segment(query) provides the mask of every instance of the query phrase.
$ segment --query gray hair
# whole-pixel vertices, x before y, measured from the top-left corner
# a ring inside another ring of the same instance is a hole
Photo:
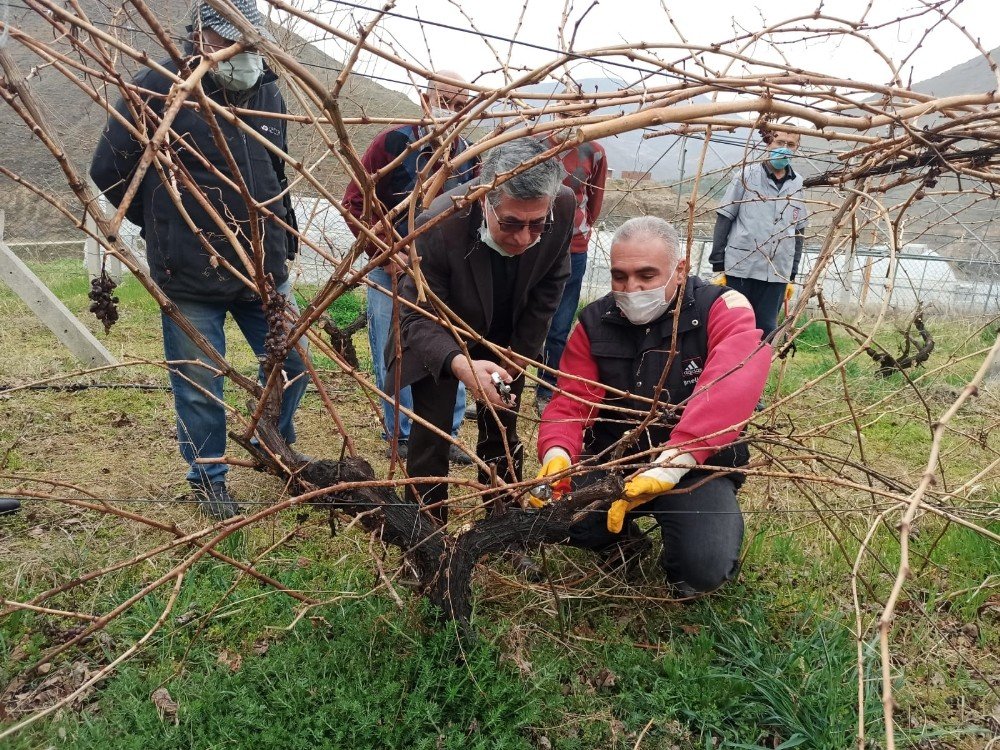
[[[504,194],[518,200],[532,200],[542,198],[552,199],[558,192],[564,176],[564,171],[559,160],[548,159],[507,180],[489,192],[486,197],[495,208]],[[535,159],[548,149],[544,144],[535,138],[523,137],[493,148],[486,153],[483,160],[480,175],[480,184],[490,184],[497,176],[510,172],[526,162]]]
[[[663,219],[655,216],[642,216],[629,219],[618,228],[612,238],[612,246],[620,242],[648,239],[659,240],[664,244],[672,262],[680,261],[679,235],[670,223]]]

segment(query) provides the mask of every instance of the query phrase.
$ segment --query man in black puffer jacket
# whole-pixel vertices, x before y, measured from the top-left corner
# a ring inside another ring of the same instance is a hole
[[[216,117],[191,104],[193,97],[176,116],[165,144],[169,162],[150,165],[125,215],[142,229],[151,276],[177,307],[220,353],[226,354],[224,322],[231,313],[258,358],[264,358],[268,326],[260,294],[249,279],[254,265],[260,266],[294,308],[286,264],[296,251],[295,222],[282,161],[253,136],[221,116]],[[165,358],[174,363],[170,368],[181,454],[190,467],[187,476],[205,512],[216,518],[228,518],[240,512],[226,488],[226,463],[196,463],[198,458],[220,458],[226,454],[226,422],[222,380],[205,355],[167,315],[162,316]],[[287,151],[286,122],[278,116],[287,112],[274,75],[258,52],[248,50],[219,63],[201,82],[206,95],[220,105],[253,111],[236,115],[246,127],[282,151]],[[145,147],[116,116],[112,115],[97,147],[89,174],[113,205],[121,206]],[[243,39],[239,30],[208,5],[200,3],[193,8],[187,54],[213,53]],[[147,92],[145,103],[157,118],[142,110],[136,122],[126,101],[119,101],[116,112],[149,136],[155,132],[173,81],[159,70],[147,69],[136,78],[136,87]],[[284,364],[287,385],[283,393],[279,427],[289,444],[296,440],[292,418],[308,382],[301,355],[291,350]],[[233,0],[238,10],[266,36],[265,20],[253,0]],[[214,120],[240,175],[235,175],[209,124]],[[259,232],[253,232],[250,210],[237,185],[243,181],[254,204]],[[177,73],[171,61],[160,66]]]

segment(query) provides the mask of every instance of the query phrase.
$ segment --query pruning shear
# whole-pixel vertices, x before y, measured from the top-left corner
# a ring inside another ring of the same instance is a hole
[[[532,488],[531,493],[533,496],[545,502],[547,502],[553,498],[554,492],[552,486],[548,483],[543,483]]]
[[[532,487],[528,496],[528,502],[533,508],[540,509],[553,499],[558,499],[563,496],[564,492],[560,490],[556,490],[550,483],[543,483]]]
[[[510,384],[504,382],[497,371],[491,374],[491,379],[495,388],[504,404],[511,407],[513,401],[512,390]]]

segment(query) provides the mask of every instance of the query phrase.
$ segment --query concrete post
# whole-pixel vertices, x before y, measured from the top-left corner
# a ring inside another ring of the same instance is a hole
[[[12,290],[73,354],[79,360],[89,367],[117,364],[117,360],[106,348],[14,253],[2,240],[4,212],[0,210],[0,279]]]
[[[85,238],[84,253],[84,260],[88,275],[91,280],[100,276],[102,265],[108,274],[117,284],[121,283],[123,274],[121,262],[115,257],[109,256],[105,262],[103,249],[94,237],[89,234]],[[85,216],[85,225],[88,232],[97,234],[97,223],[92,214],[88,211]],[[100,193],[93,181],[88,178],[88,182],[95,194]],[[102,206],[106,202],[102,195],[100,202]]]

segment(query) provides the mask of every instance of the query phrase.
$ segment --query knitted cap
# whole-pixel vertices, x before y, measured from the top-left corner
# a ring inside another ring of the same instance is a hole
[[[203,2],[198,2],[192,9],[192,26],[196,29],[201,27],[213,29],[224,38],[231,41],[241,41],[244,37],[237,28],[208,4]],[[266,39],[273,41],[274,37],[267,28],[264,16],[258,9],[255,0],[228,0]]]

